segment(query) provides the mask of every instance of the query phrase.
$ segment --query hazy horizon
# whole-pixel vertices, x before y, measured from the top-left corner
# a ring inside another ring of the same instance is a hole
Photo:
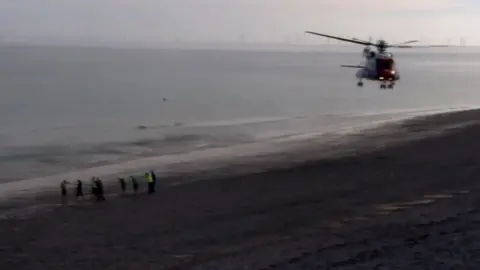
[[[153,44],[132,43],[128,44],[108,43],[109,42],[101,43],[61,42],[23,42],[0,42],[0,48],[30,47],[33,48],[67,48],[116,49],[140,49],[151,50],[184,50],[231,51],[251,51],[266,52],[270,51],[287,52],[333,52],[356,53],[360,54],[363,48],[362,45],[357,45],[343,42],[339,43],[323,44],[303,44],[272,42],[268,43],[252,42],[248,43],[234,42],[169,42]],[[430,48],[426,50],[424,48],[414,49],[389,49],[395,54],[402,53],[419,53],[423,54],[454,53],[479,53],[480,45],[468,45],[464,46],[445,48]]]
[[[375,39],[383,38],[392,43],[406,40],[417,39],[424,43],[480,44],[480,37],[471,25],[477,25],[480,20],[480,2],[471,0],[405,0],[401,2],[388,2],[376,0],[366,0],[361,2],[352,0],[337,1],[331,0],[299,0],[295,1],[279,0],[206,0],[202,1],[188,0],[168,1],[164,0],[86,0],[77,2],[61,0],[23,1],[4,0],[0,4],[0,42],[70,44],[104,44],[113,45],[134,44],[138,46],[161,44],[170,44],[174,42],[191,43],[219,43],[232,42],[318,44],[326,43],[326,39],[305,34],[304,31],[310,30],[348,37],[354,37],[366,39],[371,35]]]

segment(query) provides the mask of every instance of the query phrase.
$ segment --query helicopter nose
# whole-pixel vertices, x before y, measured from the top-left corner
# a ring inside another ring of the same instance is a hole
[[[379,73],[379,79],[382,80],[391,80],[395,78],[396,72],[395,70],[391,69],[381,69]]]

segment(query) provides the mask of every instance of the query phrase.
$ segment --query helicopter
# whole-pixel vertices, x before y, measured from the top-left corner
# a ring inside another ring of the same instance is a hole
[[[341,65],[341,67],[360,69],[356,72],[357,84],[358,88],[363,86],[363,80],[380,81],[380,88],[384,89],[388,88],[393,90],[396,82],[400,80],[400,74],[396,67],[396,63],[393,54],[387,51],[387,48],[415,48],[438,47],[449,47],[445,45],[410,46],[409,44],[418,42],[418,40],[412,40],[392,45],[388,44],[385,40],[381,39],[374,43],[371,40],[365,41],[354,38],[350,39],[318,33],[310,31],[306,31],[305,33],[311,34],[324,37],[366,46],[362,51],[363,64],[357,65]],[[377,51],[372,50],[370,46],[376,47]]]

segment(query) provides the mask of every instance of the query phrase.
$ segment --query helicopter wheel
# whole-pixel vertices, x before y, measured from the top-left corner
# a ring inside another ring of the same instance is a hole
[[[388,89],[392,89],[393,91],[394,85],[393,83],[392,83],[388,85]]]
[[[386,85],[382,83],[381,85],[380,83],[380,89],[385,89],[386,87]]]
[[[357,84],[358,87],[362,87],[363,86],[363,82],[359,81]]]

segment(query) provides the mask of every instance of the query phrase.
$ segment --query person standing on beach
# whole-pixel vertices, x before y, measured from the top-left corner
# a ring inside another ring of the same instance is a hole
[[[82,181],[78,179],[77,181],[76,192],[76,198],[82,197],[83,200],[84,198],[83,189],[83,185]]]
[[[103,201],[105,200],[104,191],[104,186],[102,180],[101,180],[98,178],[96,178],[96,181],[95,181],[97,189],[98,194],[97,197],[97,201]]]
[[[97,178],[93,177],[91,179],[91,192],[93,196],[98,198],[98,191],[97,186],[96,179]]]
[[[155,192],[155,188],[157,181],[157,177],[154,171],[152,170],[150,170],[150,174],[153,180],[153,186]]]
[[[155,173],[152,169],[150,172],[150,174],[153,179],[154,186],[156,184],[157,180],[157,178]]]
[[[60,185],[61,189],[62,203],[66,203],[65,202],[67,198],[67,184],[68,184],[70,183],[66,181],[68,180],[63,180]]]
[[[135,194],[137,193],[139,186],[139,185],[135,177],[133,176],[131,176],[132,186],[133,184],[133,190]]]
[[[126,182],[124,178],[119,178],[120,187],[121,187],[122,194],[125,194],[126,190]]]
[[[151,194],[155,192],[154,187],[154,183],[153,178],[151,174],[147,172],[146,174],[145,172],[145,176],[147,180],[148,186],[148,194]]]

